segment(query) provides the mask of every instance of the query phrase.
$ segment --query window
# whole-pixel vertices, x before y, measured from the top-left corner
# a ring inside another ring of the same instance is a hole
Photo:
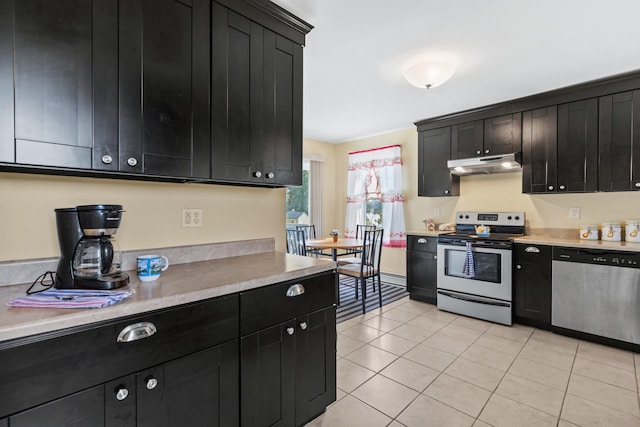
[[[367,225],[373,225],[377,227],[382,227],[382,204],[378,182],[377,172],[374,168],[367,170],[366,189],[366,210],[365,212]]]
[[[297,187],[286,187],[286,220],[287,228],[295,228],[295,224],[310,224],[309,211],[309,162],[304,162],[302,174],[302,185]]]

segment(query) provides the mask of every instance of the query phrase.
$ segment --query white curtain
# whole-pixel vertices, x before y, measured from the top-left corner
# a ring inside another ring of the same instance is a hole
[[[384,232],[383,246],[392,247],[406,247],[406,235],[403,206],[404,198],[402,192],[402,162],[400,145],[389,146],[349,153],[347,204],[347,209],[345,233],[346,237],[355,237],[356,224],[365,224],[367,189],[373,178],[377,180],[376,192],[382,203],[382,225]]]
[[[324,221],[322,209],[323,209],[323,192],[322,188],[324,168],[324,162],[311,160],[310,163],[309,177],[310,219],[310,224],[315,224],[316,234],[319,237],[324,236]]]

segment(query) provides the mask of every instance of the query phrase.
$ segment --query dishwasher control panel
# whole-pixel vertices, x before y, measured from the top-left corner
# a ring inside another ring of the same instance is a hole
[[[560,261],[602,265],[613,266],[636,268],[640,268],[640,253],[635,252],[615,251],[596,249],[581,248],[553,247],[553,260]]]

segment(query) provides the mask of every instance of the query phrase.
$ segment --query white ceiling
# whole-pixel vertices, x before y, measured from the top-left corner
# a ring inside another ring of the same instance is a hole
[[[307,36],[304,54],[304,137],[335,143],[411,127],[415,121],[529,95],[640,68],[640,28],[637,23],[640,12],[640,1],[633,0],[272,0],[316,27]],[[418,57],[446,60],[454,64],[456,70],[450,81],[428,91],[411,86],[403,77],[403,70]]]

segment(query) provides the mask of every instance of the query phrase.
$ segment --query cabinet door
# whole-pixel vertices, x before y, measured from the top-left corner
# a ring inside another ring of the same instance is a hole
[[[483,155],[483,140],[484,136],[482,119],[475,121],[451,126],[451,159],[459,159],[475,157]]]
[[[212,66],[212,84],[211,88],[212,100],[212,160],[211,175],[213,179],[235,182],[263,182],[263,171],[258,167],[252,168],[252,149],[254,157],[259,154],[254,151],[263,144],[263,55],[263,27],[213,1],[211,7],[212,37],[211,52]]]
[[[308,421],[323,412],[328,405],[336,400],[336,310],[334,306],[296,319],[296,398],[296,410],[295,425],[303,425]]]
[[[523,181],[523,193],[545,193],[557,191],[557,172],[558,168],[557,159],[557,106],[524,112],[522,121]]]
[[[558,165],[562,165],[558,169],[557,182],[559,191],[578,192],[597,192],[598,165],[598,98],[558,105]]]
[[[94,138],[99,141],[116,135],[112,120],[116,107],[116,98],[103,97],[102,85],[117,85],[117,61],[113,61],[113,52],[102,49],[109,47],[108,39],[113,36],[113,28],[117,28],[116,0],[95,1],[71,0],[56,2],[45,0],[25,0],[17,2],[2,1],[2,41],[0,45],[3,55],[0,77],[0,111],[6,126],[2,126],[2,147],[0,157],[3,161],[14,161],[18,163],[72,168],[91,169]],[[12,70],[14,74],[12,88],[7,87]],[[93,81],[97,82],[97,93],[93,93]],[[6,21],[13,15],[13,22]]]
[[[300,186],[302,183],[302,47],[283,37],[265,29],[264,36],[264,144],[261,154],[259,148],[256,152],[256,156],[252,155],[252,162],[258,170],[263,170],[266,184],[293,185]]]
[[[483,155],[491,155],[506,154],[521,151],[521,133],[522,117],[521,113],[515,113],[484,120],[484,150]]]
[[[407,251],[407,290],[410,294],[410,298],[419,300],[435,304],[437,301],[437,253],[431,252]]]
[[[0,427],[8,427],[8,419],[3,419],[1,420],[0,421]]]
[[[293,426],[295,421],[295,335],[298,330],[298,324],[293,320],[243,337],[240,341],[241,377],[240,397],[241,411],[241,423],[242,427],[257,426]]]
[[[136,375],[137,399],[137,426],[175,426],[179,425],[198,426],[233,426],[239,423],[239,407],[238,403],[239,389],[238,341],[234,340],[226,344],[205,350],[141,372]]]
[[[129,375],[109,382],[104,385],[105,427],[136,427],[136,409],[137,405],[136,398],[136,379],[135,375]]]
[[[177,177],[209,177],[209,119],[208,106],[209,70],[208,19],[210,2],[206,0],[194,0],[188,3],[175,0],[151,0],[129,1],[121,0],[119,4],[119,151],[119,171]]]
[[[9,424],[13,427],[31,427],[35,426],[48,427],[68,426],[89,427],[97,427],[105,425],[105,415],[104,386],[97,386],[48,403],[20,413],[16,415],[9,417]],[[4,422],[0,421],[0,427]],[[5,420],[3,425],[7,425]]]
[[[419,132],[418,155],[419,159],[418,172],[418,195],[435,197],[440,196],[455,196],[459,195],[459,177],[451,174],[447,166],[447,162],[450,158],[451,150],[451,127],[447,127]]]
[[[599,191],[617,191],[640,190],[640,89],[601,97],[599,108]]]
[[[531,245],[517,244],[514,248],[514,306],[515,318],[517,322],[542,328],[549,329],[551,325],[551,247],[540,245]]]

